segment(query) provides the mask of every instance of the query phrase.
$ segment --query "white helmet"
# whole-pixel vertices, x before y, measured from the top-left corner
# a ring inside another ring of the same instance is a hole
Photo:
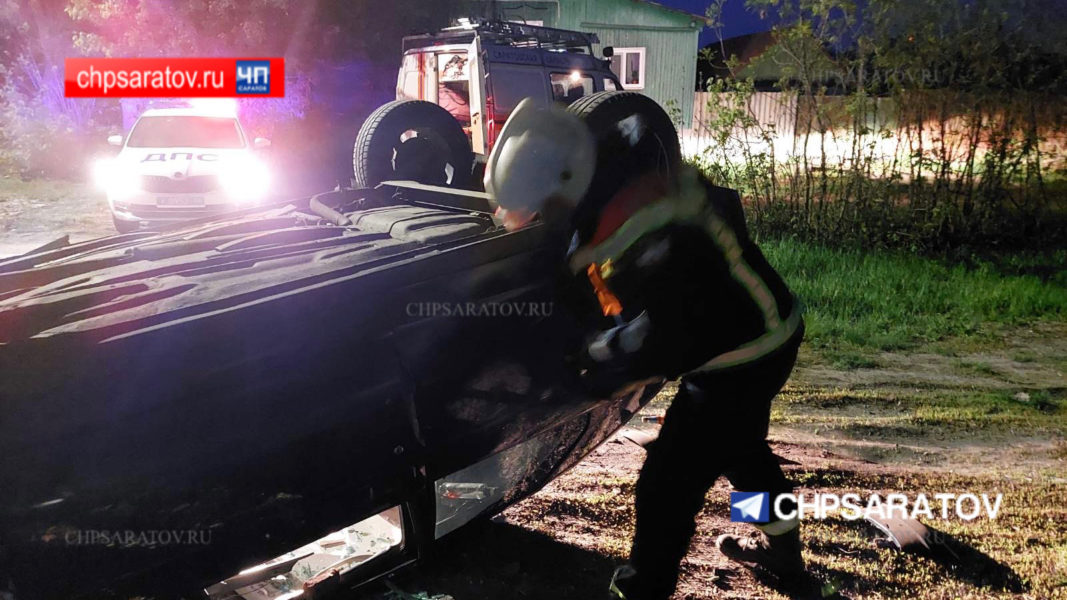
[[[505,124],[488,160],[485,177],[485,189],[500,207],[507,211],[531,214],[540,212],[549,198],[558,197],[575,207],[585,194],[592,180],[595,168],[596,150],[594,137],[584,122],[577,116],[556,105],[539,105],[531,98],[526,98],[518,104]]]

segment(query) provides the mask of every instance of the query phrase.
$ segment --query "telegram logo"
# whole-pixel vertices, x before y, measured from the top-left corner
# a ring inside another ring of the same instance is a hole
[[[764,523],[769,521],[770,505],[768,492],[731,492],[730,507],[731,521],[738,522],[745,522]]]

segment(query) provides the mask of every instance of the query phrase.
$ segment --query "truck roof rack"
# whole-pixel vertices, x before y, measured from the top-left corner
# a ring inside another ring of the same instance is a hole
[[[599,37],[594,33],[586,33],[498,20],[467,19],[461,21],[461,25],[443,29],[437,32],[403,37],[403,51],[445,43],[470,43],[477,36],[496,45],[527,48],[536,48],[561,52],[582,52],[592,55],[592,44],[599,44]]]

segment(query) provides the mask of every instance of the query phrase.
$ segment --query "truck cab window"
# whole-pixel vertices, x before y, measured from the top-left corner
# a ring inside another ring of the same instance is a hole
[[[490,98],[493,108],[493,118],[502,125],[516,105],[526,97],[541,98],[546,98],[543,70],[539,67],[533,67],[513,65],[496,65],[489,74]]]
[[[549,76],[554,100],[568,105],[572,103],[583,96],[591,94],[595,91],[592,77],[582,74],[578,71],[574,71],[569,73],[553,73]]]

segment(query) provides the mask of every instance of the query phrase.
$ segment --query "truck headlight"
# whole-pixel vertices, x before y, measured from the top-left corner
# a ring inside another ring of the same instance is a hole
[[[222,169],[219,175],[219,182],[224,192],[233,199],[239,201],[256,201],[262,199],[266,194],[270,184],[270,173],[263,163],[253,158],[243,158],[231,162]]]

